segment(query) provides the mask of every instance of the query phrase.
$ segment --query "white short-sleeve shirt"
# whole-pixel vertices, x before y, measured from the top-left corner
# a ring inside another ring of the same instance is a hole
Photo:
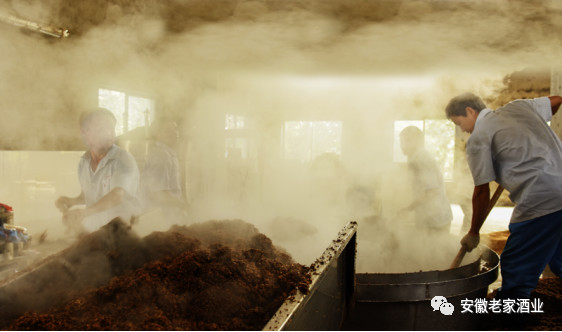
[[[433,228],[440,228],[450,224],[453,218],[451,206],[446,196],[443,178],[442,174],[436,162],[425,149],[421,148],[408,158],[408,165],[415,195],[422,195],[429,190],[437,190],[437,194],[426,199],[423,204],[417,207],[415,211],[416,222],[419,226]]]
[[[121,217],[125,222],[129,221],[131,216],[139,212],[139,204],[137,199],[137,195],[139,182],[139,171],[135,160],[133,156],[123,149],[115,145],[113,145],[106,155],[100,162],[95,172],[91,168],[90,164],[91,156],[89,152],[85,153],[80,160],[78,168],[78,175],[86,206],[90,206],[106,195],[112,190],[119,187],[125,190],[127,194],[123,203],[109,210],[96,214],[85,219],[83,224],[87,231],[93,231],[104,225],[116,217]]]
[[[516,205],[510,222],[521,222],[549,214],[562,209],[562,145],[560,140],[547,124],[552,116],[550,100],[546,97],[527,100],[516,100],[494,111],[487,109],[482,110],[478,116],[473,132],[467,143],[467,158],[476,187],[495,180],[505,188],[510,194],[510,198]]]

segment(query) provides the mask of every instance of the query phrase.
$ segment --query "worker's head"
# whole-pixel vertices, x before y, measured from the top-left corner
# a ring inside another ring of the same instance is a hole
[[[479,114],[486,106],[482,100],[476,95],[472,93],[464,93],[451,99],[445,109],[447,118],[448,118],[461,128],[462,131],[472,133],[477,118]]]
[[[116,119],[112,112],[103,108],[96,108],[82,113],[79,120],[81,135],[84,143],[88,149],[96,151],[102,149],[106,149],[112,146],[115,140],[115,131]]]
[[[171,147],[175,146],[177,144],[179,137],[179,132],[177,124],[173,119],[167,118],[161,118],[156,120],[151,124],[150,129],[151,136],[156,140],[161,142]]]
[[[410,156],[424,146],[424,133],[418,127],[414,126],[408,126],[400,132],[400,144],[402,151],[406,156]]]

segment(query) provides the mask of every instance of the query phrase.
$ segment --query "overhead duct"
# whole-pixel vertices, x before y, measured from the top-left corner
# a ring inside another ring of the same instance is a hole
[[[69,36],[69,31],[63,28],[55,27],[48,26],[24,19],[8,14],[0,12],[0,21],[4,22],[8,24],[44,34],[53,37],[60,38],[64,38]]]

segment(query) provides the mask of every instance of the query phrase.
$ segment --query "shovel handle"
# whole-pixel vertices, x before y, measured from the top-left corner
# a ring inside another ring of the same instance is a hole
[[[495,205],[502,193],[504,189],[501,185],[498,184],[498,186],[495,191],[493,195],[490,200],[488,208],[486,212],[485,218],[487,218],[487,217]]]
[[[504,189],[501,185],[498,184],[498,186],[495,191],[490,201],[484,217],[484,221],[486,219],[498,200],[502,193]],[[451,264],[449,268],[450,269],[456,268],[461,265],[460,264],[466,253],[467,252],[464,246],[461,246],[455,258]]]
[[[462,245],[457,254],[449,268],[450,269],[456,268],[459,267],[467,251],[466,250],[464,246],[463,247]]]

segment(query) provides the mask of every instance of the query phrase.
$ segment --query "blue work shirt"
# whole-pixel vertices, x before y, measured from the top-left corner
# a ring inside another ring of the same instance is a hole
[[[524,221],[543,216],[562,209],[562,145],[559,139],[546,122],[552,118],[552,112],[549,98],[543,97],[527,100],[515,100],[496,110],[485,109],[480,112],[477,118],[474,129],[467,143],[467,159],[473,176],[475,187],[495,180],[505,188],[510,194],[510,199],[516,204],[511,219],[512,223]]]

